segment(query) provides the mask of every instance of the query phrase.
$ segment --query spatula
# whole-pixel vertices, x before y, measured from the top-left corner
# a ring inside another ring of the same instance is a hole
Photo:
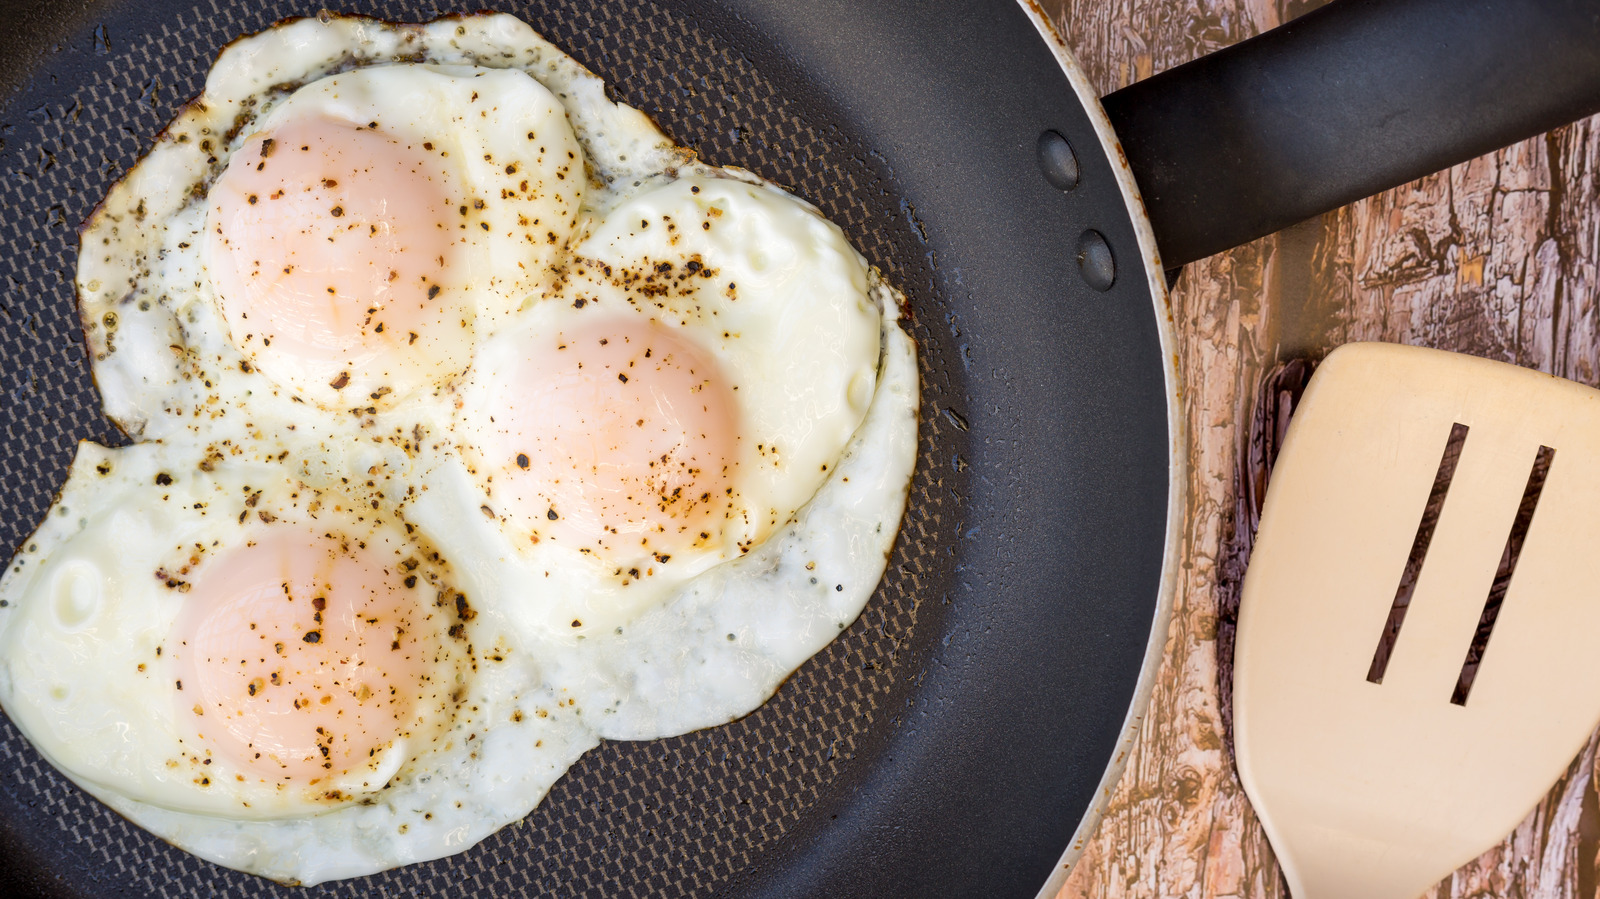
[[[1505,836],[1560,776],[1600,719],[1600,391],[1515,366],[1445,352],[1385,344],[1352,344],[1334,351],[1316,371],[1292,420],[1270,483],[1241,599],[1235,662],[1235,746],[1239,773],[1297,899],[1412,899]]]

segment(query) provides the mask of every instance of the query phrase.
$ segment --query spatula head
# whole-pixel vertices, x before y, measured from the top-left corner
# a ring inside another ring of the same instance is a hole
[[[1600,391],[1522,368],[1446,352],[1384,344],[1352,344],[1333,352],[1316,372],[1295,414],[1274,469],[1241,598],[1235,672],[1235,746],[1239,772],[1297,899],[1414,897],[1513,829],[1558,778],[1600,720],[1600,680],[1592,666],[1600,636]],[[1468,657],[1476,639],[1482,659]],[[1387,630],[1393,646],[1379,651]]]

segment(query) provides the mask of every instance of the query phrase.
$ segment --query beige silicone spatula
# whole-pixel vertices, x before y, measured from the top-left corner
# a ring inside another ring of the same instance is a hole
[[[1239,773],[1297,899],[1412,899],[1501,838],[1520,821],[1564,771],[1600,717],[1600,391],[1522,368],[1451,353],[1385,344],[1353,344],[1333,352],[1314,375],[1296,412],[1273,472],[1241,599],[1235,667],[1235,740]]]

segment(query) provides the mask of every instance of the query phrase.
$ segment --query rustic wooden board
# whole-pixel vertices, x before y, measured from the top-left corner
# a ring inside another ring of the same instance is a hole
[[[1282,897],[1287,895],[1271,852],[1237,780],[1227,736],[1231,617],[1251,535],[1254,491],[1240,486],[1263,473],[1260,447],[1251,453],[1250,426],[1264,378],[1284,360],[1318,357],[1345,341],[1377,339],[1473,353],[1600,384],[1600,123],[1592,119],[1456,167],[1188,267],[1172,293],[1189,430],[1189,498],[1175,608],[1161,671],[1131,759],[1103,821],[1059,897],[1067,899]],[[1320,5],[1320,0],[1044,0],[1063,34],[1102,94],[1257,33]],[[1600,842],[1595,738],[1562,779],[1506,840],[1435,887],[1429,897],[1596,897],[1596,857]]]

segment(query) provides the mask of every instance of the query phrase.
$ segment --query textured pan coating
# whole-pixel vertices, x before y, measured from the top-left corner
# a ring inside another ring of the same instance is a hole
[[[309,891],[310,895],[344,895],[354,886],[418,895],[453,895],[468,883],[488,894],[699,894],[724,883],[792,825],[850,762],[856,742],[892,711],[898,645],[910,639],[918,614],[909,580],[936,563],[928,540],[902,540],[885,582],[863,617],[756,714],[727,727],[645,744],[608,744],[577,765],[530,818],[460,856]],[[141,154],[181,101],[197,93],[214,52],[234,37],[305,9],[288,4],[216,3],[206,13],[165,22],[148,42],[108,33],[96,50],[108,57],[90,83],[29,115],[35,158],[14,152],[7,166],[19,175],[0,181],[0,209],[46,209],[45,221],[13,217],[0,238],[0,272],[9,282],[0,347],[7,400],[0,408],[0,433],[38,435],[35,441],[8,440],[0,450],[0,471],[9,496],[0,525],[0,546],[17,546],[46,508],[80,438],[122,442],[103,419],[83,360],[67,279],[77,250],[74,230],[109,184]],[[780,88],[691,22],[649,7],[555,3],[526,18],[614,84],[619,96],[655,115],[668,132],[713,162],[742,163],[820,205],[895,282],[927,285],[911,235],[867,157],[799,105],[785,101]],[[204,884],[238,896],[274,895],[283,889],[260,879],[217,868],[161,843],[71,787],[31,750],[8,721],[0,724],[0,758],[9,786],[46,830],[35,835],[53,850],[105,864],[128,880],[98,887],[152,896],[187,895]],[[944,502],[918,479],[907,524],[917,533]],[[408,22],[432,17],[429,5],[379,2],[362,11]],[[922,468],[947,419],[925,416]]]

